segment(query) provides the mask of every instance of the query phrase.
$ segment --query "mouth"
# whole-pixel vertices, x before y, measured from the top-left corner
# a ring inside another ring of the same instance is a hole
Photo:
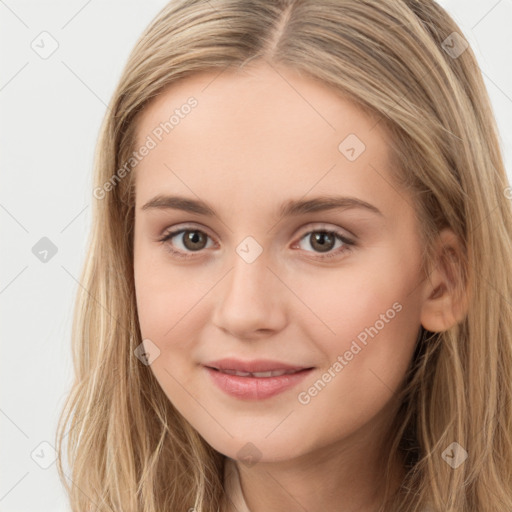
[[[296,366],[276,361],[262,360],[247,362],[230,359],[225,359],[220,361],[212,362],[203,365],[211,380],[220,390],[234,398],[245,400],[259,400],[266,399],[289,390],[297,385],[313,371],[315,367],[305,366]]]
[[[222,373],[242,377],[262,378],[275,377],[279,377],[283,375],[290,375],[298,373],[313,369],[311,368],[304,368],[293,370],[275,370],[256,372],[249,372],[232,369],[218,369],[220,368],[205,366],[213,370]]]
[[[243,377],[250,377],[263,378],[272,377],[296,373],[313,367],[297,364],[292,364],[281,361],[265,359],[261,359],[249,361],[245,361],[233,358],[226,358],[210,362],[203,364],[208,368],[231,375],[235,375]]]

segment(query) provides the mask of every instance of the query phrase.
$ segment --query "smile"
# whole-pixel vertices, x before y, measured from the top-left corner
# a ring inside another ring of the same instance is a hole
[[[221,370],[214,368],[205,366],[203,367],[216,387],[226,394],[234,398],[245,400],[261,400],[268,399],[289,390],[297,385],[313,371],[313,368],[307,368],[291,370],[275,370],[260,372],[248,372],[237,370],[225,369]]]

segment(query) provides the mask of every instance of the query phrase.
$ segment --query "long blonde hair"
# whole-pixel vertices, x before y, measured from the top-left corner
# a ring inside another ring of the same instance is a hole
[[[396,162],[396,180],[413,193],[423,232],[425,270],[432,270],[432,248],[437,232],[449,226],[464,244],[464,254],[457,262],[452,287],[470,294],[466,317],[447,332],[433,333],[423,329],[400,396],[401,406],[391,440],[392,451],[402,450],[407,469],[403,484],[384,509],[396,512],[419,512],[426,503],[443,512],[501,512],[512,509],[512,213],[508,183],[489,97],[472,50],[465,47],[462,32],[447,12],[432,0],[182,0],[173,0],[158,14],[136,43],[112,98],[102,126],[95,159],[92,231],[73,318],[73,355],[75,380],[60,418],[57,439],[59,475],[69,495],[72,511],[178,511],[217,512],[224,495],[222,474],[225,457],[210,447],[172,405],[149,369],[133,353],[142,340],[138,323],[133,275],[134,171],[124,166],[134,151],[137,115],[164,87],[202,70],[237,69],[256,57],[291,67],[332,87],[380,120],[392,139],[390,150]],[[468,452],[468,459],[456,469],[446,462],[443,452],[455,442]],[[70,475],[63,470],[65,442]]]

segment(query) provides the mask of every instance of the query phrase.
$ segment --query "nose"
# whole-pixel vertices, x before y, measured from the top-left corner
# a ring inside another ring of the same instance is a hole
[[[238,338],[245,339],[267,336],[284,328],[287,320],[287,306],[293,294],[289,291],[273,269],[269,268],[267,259],[261,255],[250,264],[236,253],[233,259],[233,266],[225,277],[216,287],[217,291],[212,322],[219,328]]]

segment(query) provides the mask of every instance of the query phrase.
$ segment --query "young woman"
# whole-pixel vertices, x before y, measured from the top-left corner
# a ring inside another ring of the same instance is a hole
[[[173,0],[161,11],[136,44],[110,104],[101,133],[95,166],[94,219],[74,324],[75,381],[58,430],[59,471],[69,493],[72,511],[195,511],[494,512],[512,509],[512,208],[495,121],[476,58],[452,18],[435,1],[391,0],[220,0],[212,2]],[[65,478],[62,451],[67,442],[70,476]]]

